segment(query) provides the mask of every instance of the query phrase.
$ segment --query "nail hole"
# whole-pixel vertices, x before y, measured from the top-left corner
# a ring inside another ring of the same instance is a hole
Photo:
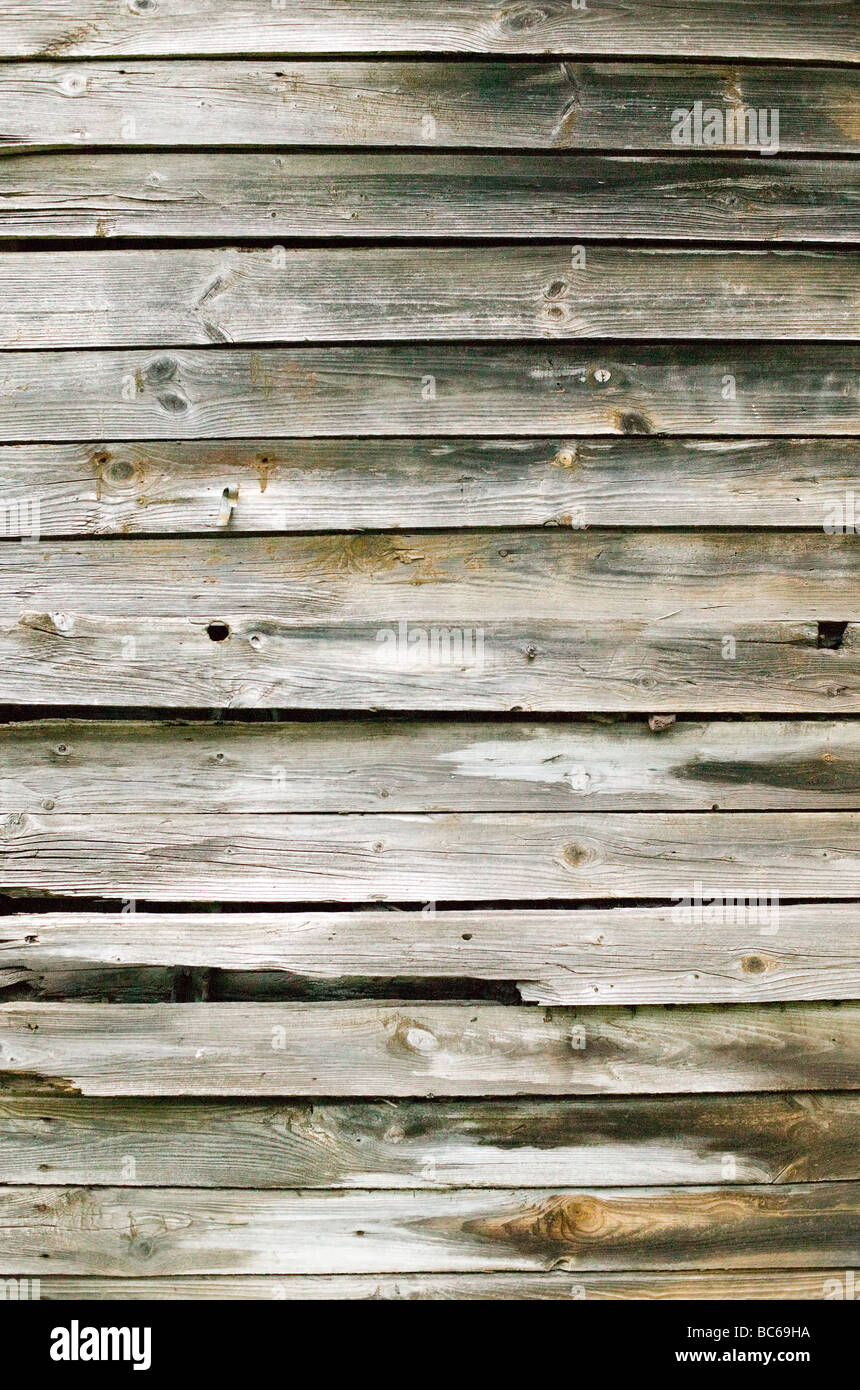
[[[817,647],[821,649],[840,650],[849,622],[819,621],[817,625]]]
[[[221,642],[226,640],[230,635],[230,629],[227,624],[219,622],[210,622],[207,627],[207,633],[210,639],[214,642]]]

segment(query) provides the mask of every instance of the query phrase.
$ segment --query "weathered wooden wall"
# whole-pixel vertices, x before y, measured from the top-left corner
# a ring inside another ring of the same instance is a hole
[[[860,16],[852,0],[652,0],[530,7],[487,0],[216,0],[5,0],[0,25],[0,1276],[41,1277],[42,1298],[822,1298],[860,1259],[860,262]],[[779,149],[674,143],[675,114],[699,101],[722,112],[779,111]]]

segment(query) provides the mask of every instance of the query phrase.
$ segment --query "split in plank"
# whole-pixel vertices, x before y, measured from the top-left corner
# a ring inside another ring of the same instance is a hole
[[[7,443],[87,439],[176,439],[262,436],[420,435],[510,433],[757,435],[860,435],[860,347],[842,343],[620,345],[597,341],[587,344],[477,346],[460,344],[238,349],[0,352],[0,432]]]
[[[681,155],[693,148],[678,143],[679,109],[743,110],[743,121],[713,129],[709,152],[758,151],[775,143],[781,153],[852,153],[860,148],[855,109],[858,93],[857,73],[852,69],[748,65],[738,69],[695,63],[472,62],[310,61],[281,63],[256,59],[244,61],[20,63],[4,65],[2,145],[6,152],[59,148],[148,147],[288,146],[453,148],[515,150],[663,150]],[[746,112],[779,110],[779,131],[748,122]],[[147,156],[148,168],[164,177],[169,166],[161,155]],[[341,162],[326,155],[333,177],[344,170]]]
[[[29,1184],[358,1189],[451,1187],[612,1186],[811,1182],[860,1179],[860,1155],[856,1144],[860,1094],[815,1092],[806,1094],[409,1102],[333,1103],[232,1101],[92,1100],[47,1096],[0,1098],[0,1184]]]
[[[213,8],[210,0],[173,0],[149,7],[118,6],[113,0],[65,0],[61,10],[43,0],[5,0],[0,22],[0,55],[64,60],[71,57],[152,56],[430,53],[495,54],[629,55],[857,61],[860,57],[854,0],[773,0],[763,24],[760,10],[746,0],[725,0],[715,12],[712,0],[687,0],[680,12],[676,0],[637,0],[636,5],[612,3],[575,8],[566,0],[546,0],[539,9],[493,0],[448,0],[443,9],[433,0],[389,0],[382,6],[369,0],[288,0],[278,9],[254,0],[231,0],[229,7]]]
[[[250,440],[223,443],[191,442],[24,445],[0,445],[0,489],[5,511],[5,535],[29,539],[64,535],[383,530],[400,528],[528,525],[823,528],[850,535],[860,529],[860,450],[855,439],[672,439],[634,438]]]
[[[846,251],[680,250],[622,248],[590,245],[437,248],[218,248],[0,253],[0,347],[17,349],[162,347],[217,343],[516,340],[569,338],[754,339],[857,340],[860,336],[860,258]]]
[[[43,1096],[395,1096],[585,1095],[860,1089],[860,1005],[811,1003],[585,1010],[476,1004],[228,1004],[106,1005],[49,1003],[0,1005],[0,1094]]]
[[[137,1275],[400,1273],[517,1271],[588,1270],[822,1268],[842,1269],[855,1263],[860,1227],[860,1183],[822,1183],[779,1187],[609,1188],[425,1192],[297,1193],[238,1190],[23,1187],[0,1189],[0,1274],[42,1275],[49,1260],[51,1273],[127,1277]]]
[[[406,815],[240,815],[216,813],[189,815],[129,813],[123,815],[15,814],[5,817],[0,838],[0,891],[176,901],[400,902],[562,899],[681,899],[712,896],[841,899],[860,898],[860,812],[410,814]]]
[[[407,623],[295,628],[272,618],[222,614],[216,619],[94,617],[33,612],[0,622],[0,701],[33,706],[267,708],[487,712],[702,712],[855,715],[860,711],[860,625],[837,620],[805,623],[746,623],[735,618],[724,624],[562,622],[421,628]]]
[[[292,627],[378,622],[382,633],[388,624],[549,623],[560,613],[566,622],[742,622],[860,620],[860,549],[853,534],[693,531],[537,530],[302,536],[54,541],[44,545],[0,545],[0,619],[33,612],[106,617],[217,619],[224,613],[249,617],[266,614]],[[393,634],[374,643],[379,661],[400,659]],[[416,653],[421,630],[412,639]]]
[[[397,994],[396,978],[463,981],[494,980],[514,982],[526,1003],[577,1005],[748,1002],[853,998],[860,995],[860,907],[855,903],[780,906],[778,890],[764,886],[746,898],[711,901],[693,884],[674,907],[561,911],[503,910],[437,913],[429,917],[417,912],[356,912],[201,914],[105,913],[71,914],[28,913],[3,918],[0,946],[0,987],[23,986],[62,996],[66,979],[73,995],[78,978],[96,977],[95,993],[110,994],[111,978],[116,972],[161,967],[241,972],[251,999],[272,971],[319,981],[345,978],[391,980],[391,998]],[[714,856],[726,854],[715,834]]]
[[[369,812],[823,810],[855,809],[860,791],[860,720],[679,721],[652,729],[647,723],[561,720],[537,725],[512,719],[506,721],[354,718],[319,721],[191,723],[55,719],[0,724],[0,816],[51,812],[119,816],[129,811],[158,813]],[[133,805],[127,800],[129,786],[135,789]]]

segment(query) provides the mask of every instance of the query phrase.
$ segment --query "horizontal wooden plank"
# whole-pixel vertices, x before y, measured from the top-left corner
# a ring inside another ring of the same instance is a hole
[[[818,623],[719,624],[562,622],[425,628],[365,626],[293,627],[271,618],[220,614],[217,623],[177,618],[107,618],[33,612],[0,622],[0,700],[32,706],[146,707],[207,707],[214,712],[240,708],[340,710],[595,712],[747,712],[857,714],[860,710],[860,624]]]
[[[860,790],[860,720],[679,721],[653,729],[646,723],[565,720],[537,724],[506,720],[355,719],[323,721],[185,723],[60,719],[0,724],[0,816],[56,812],[116,816],[129,811],[128,788],[133,786],[135,812],[292,812],[533,811],[854,809]]]
[[[408,1096],[571,1095],[860,1089],[860,1005],[811,1003],[582,1010],[482,1004],[227,1004],[105,1005],[48,1003],[0,1005],[0,1087],[6,1094],[110,1096]]]
[[[454,1271],[647,1269],[844,1267],[855,1261],[860,1230],[860,1183],[828,1183],[774,1188],[643,1188],[474,1192],[287,1193],[186,1189],[7,1188],[0,1191],[0,1273],[41,1276],[49,1259],[52,1273],[109,1276],[244,1273],[377,1273]]]
[[[589,244],[586,248],[564,245],[433,248],[218,248],[0,253],[0,345],[4,348],[100,348],[235,343],[592,338],[857,340],[860,335],[860,257],[845,251],[642,250]]]
[[[846,344],[705,344],[624,346],[597,342],[587,345],[518,346],[428,345],[246,349],[213,348],[164,352],[126,351],[7,352],[0,354],[0,433],[6,442],[93,439],[175,439],[263,436],[423,435],[509,433],[760,435],[860,435],[860,348]]]
[[[569,898],[684,898],[692,894],[778,894],[779,898],[860,898],[860,812],[414,814],[410,815],[262,815],[252,818],[230,814],[96,816],[53,813],[7,815],[0,839],[0,890],[48,894],[78,894],[162,901],[344,902]]]
[[[337,531],[439,527],[534,525],[823,527],[850,534],[860,526],[860,456],[855,439],[698,439],[639,438],[561,439],[353,439],[241,440],[223,443],[191,442],[25,445],[0,445],[0,491],[4,537],[224,532]]]
[[[118,7],[109,0],[65,0],[61,14],[49,1],[7,0],[0,21],[0,54],[10,57],[132,56],[136,55],[398,53],[627,54],[856,60],[860,55],[852,0],[778,0],[769,8],[767,25],[746,0],[726,0],[716,14],[709,0],[688,0],[680,24],[676,0],[640,0],[634,5],[605,4],[580,7],[556,0],[533,10],[492,0],[449,0],[442,11],[430,0],[390,0],[382,7],[365,0],[288,0],[274,9],[251,0],[232,0],[228,8],[213,10],[209,0],[168,0],[165,4]]]
[[[612,1186],[811,1182],[860,1179],[856,1139],[860,1095],[818,1092],[805,1094],[528,1100],[408,1101],[342,1104],[96,1100],[48,1096],[3,1098],[0,1103],[0,1184],[30,1184],[359,1189],[396,1188],[569,1186],[575,1184]]]
[[[160,967],[241,972],[249,982],[249,997],[270,971],[321,981],[353,977],[392,980],[390,994],[397,995],[396,977],[414,979],[495,980],[515,982],[524,1001],[545,1004],[618,1004],[743,1002],[860,997],[860,908],[856,903],[781,906],[777,889],[762,886],[758,895],[715,904],[692,886],[674,907],[559,911],[397,912],[189,914],[117,913],[60,914],[28,913],[3,918],[0,945],[0,985],[31,987],[34,994],[62,995],[67,978],[74,998],[76,978],[95,973],[106,995],[114,972]]]
[[[721,112],[778,110],[779,127],[720,125],[707,152],[762,148],[761,135],[770,153],[856,153],[860,140],[852,108],[858,91],[853,69],[747,65],[742,70],[698,63],[469,62],[315,61],[285,62],[249,61],[160,61],[49,63],[7,63],[4,68],[4,102],[0,143],[11,152],[49,148],[159,147],[278,146],[480,148],[547,150],[636,150],[690,153],[695,147],[678,143],[679,108],[692,110],[696,102]],[[147,156],[148,167],[165,173],[165,160]],[[335,178],[344,167],[327,155]]]
[[[178,154],[23,155],[0,162],[0,238],[248,238],[488,237],[659,238],[675,241],[706,239],[781,242],[856,242],[859,230],[854,165],[844,160],[669,158],[509,155],[267,154],[245,152]]]
[[[855,1285],[842,1273],[831,1269],[787,1270],[770,1269],[761,1271],[692,1271],[684,1273],[658,1272],[493,1273],[462,1275],[413,1274],[388,1277],[376,1275],[256,1276],[231,1275],[190,1277],[116,1278],[57,1276],[38,1277],[41,1301],[214,1300],[427,1300],[431,1299],[504,1300],[719,1300],[826,1300],[850,1298]],[[23,1282],[14,1291],[31,1288]]]
[[[0,619],[36,612],[125,618],[156,617],[217,620],[223,612],[248,617],[265,614],[293,627],[378,621],[380,632],[402,621],[420,624],[545,623],[562,613],[566,622],[756,622],[860,619],[860,549],[853,534],[710,531],[673,532],[576,530],[548,530],[305,536],[57,541],[42,545],[0,545]],[[374,645],[383,660],[394,643],[381,636]]]

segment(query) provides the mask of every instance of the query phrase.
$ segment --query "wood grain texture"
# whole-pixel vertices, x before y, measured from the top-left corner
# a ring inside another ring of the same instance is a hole
[[[860,451],[854,439],[697,439],[638,438],[542,439],[244,440],[211,443],[0,445],[0,490],[4,537],[193,533],[384,530],[403,528],[530,525],[587,526],[732,526],[845,529],[851,535],[860,523]]]
[[[0,433],[6,442],[107,439],[175,439],[263,436],[423,435],[509,433],[756,435],[860,435],[860,348],[846,344],[703,344],[626,346],[596,342],[588,345],[517,346],[433,345],[244,349],[215,348],[164,352],[129,351],[9,352],[0,354]]]
[[[637,0],[635,6],[617,0],[576,10],[563,0],[548,0],[539,9],[489,0],[449,0],[442,10],[430,0],[388,0],[384,7],[362,0],[289,0],[277,9],[244,0],[214,11],[207,0],[167,0],[157,6],[120,7],[108,0],[66,0],[60,14],[50,0],[7,0],[0,24],[0,54],[9,57],[133,56],[137,55],[399,53],[659,55],[854,61],[860,59],[855,11],[850,0],[774,0],[765,26],[750,0],[726,0],[716,13],[710,0]]]
[[[52,1274],[110,1275],[365,1273],[647,1269],[845,1267],[856,1260],[860,1230],[860,1183],[827,1183],[784,1187],[584,1189],[477,1192],[278,1193],[227,1190],[163,1189],[7,1188],[0,1191],[0,1272],[41,1276],[49,1259]]]
[[[637,150],[689,153],[671,140],[679,109],[701,101],[704,107],[779,110],[779,149],[786,153],[851,153],[860,146],[856,117],[857,75],[851,68],[645,63],[308,61],[283,63],[257,59],[242,61],[11,63],[4,65],[4,98],[0,144],[11,152],[50,148],[157,147],[279,146],[475,148],[546,150]],[[174,166],[162,155],[146,156],[147,168],[163,173]],[[326,155],[334,177],[346,166]],[[708,153],[738,148],[730,142],[710,147]]]
[[[554,529],[477,532],[305,536],[57,541],[43,545],[0,545],[0,620],[34,612],[126,618],[218,619],[222,613],[246,617],[268,615],[294,628],[325,624],[424,624],[547,623],[562,613],[566,622],[716,623],[860,619],[860,549],[853,534],[712,531],[654,532]],[[379,659],[387,657],[389,644],[381,638],[376,644]]]
[[[187,346],[195,344],[372,341],[459,341],[596,338],[857,340],[860,335],[860,258],[850,252],[679,250],[528,245],[472,248],[222,248],[0,253],[0,347],[17,349]]]
[[[0,1005],[0,1089],[10,1095],[157,1096],[398,1096],[587,1095],[860,1089],[860,1005],[815,1003],[583,1010],[479,1004],[229,1004],[105,1005],[49,1003]]]
[[[290,238],[543,237],[691,240],[704,238],[759,242],[857,242],[859,229],[854,166],[845,160],[673,158],[506,155],[377,154],[143,153],[24,155],[0,162],[0,238],[186,238],[193,239]]]
[[[338,1104],[92,1099],[46,1096],[0,1099],[0,1180],[1,1184],[350,1189],[565,1186],[576,1184],[611,1186],[816,1182],[860,1179],[856,1136],[860,1102],[858,1094],[817,1092],[800,1094],[528,1100],[402,1101]]]
[[[391,980],[390,996],[397,995],[397,977],[435,982],[441,979],[515,981],[523,1001],[544,1004],[659,1004],[847,999],[860,995],[860,909],[855,903],[781,907],[774,891],[763,886],[752,900],[712,903],[693,887],[673,908],[554,911],[396,912],[190,914],[116,913],[60,914],[30,913],[1,918],[0,989],[25,986],[35,997],[80,996],[76,980],[96,974],[100,990],[109,997],[112,974],[156,967],[242,972],[250,999],[271,971],[318,981],[349,978]]]
[[[352,626],[292,627],[275,619],[219,613],[213,642],[206,619],[81,617],[73,614],[25,612],[18,619],[0,620],[0,700],[30,706],[207,707],[214,712],[243,708],[322,710],[608,712],[704,712],[856,715],[860,709],[860,624],[849,624],[833,638],[816,623],[663,623],[494,623],[477,628]]]
[[[613,813],[360,815],[262,815],[252,818],[230,814],[89,816],[52,813],[7,815],[0,836],[0,887],[7,892],[85,895],[163,901],[403,902],[614,898],[675,899],[693,895],[778,894],[780,898],[860,898],[860,812]]]
[[[237,153],[174,154],[24,155],[0,162],[0,236],[21,242],[26,238],[156,238],[216,239],[323,237],[333,239],[535,237],[662,239],[678,242],[707,238],[739,242],[856,242],[859,230],[854,167],[845,160],[650,159],[617,157],[510,155],[267,154]]]
[[[250,815],[269,812],[566,811],[851,810],[860,793],[860,722],[853,720],[680,720],[654,731],[647,723],[563,720],[536,724],[517,720],[352,718],[320,721],[190,723],[56,719],[0,724],[0,815],[71,813],[116,817],[128,812],[173,813],[228,812]]]
[[[78,1300],[288,1300],[566,1300],[703,1300],[707,1301],[760,1300],[840,1300],[850,1297],[847,1273],[830,1269],[717,1271],[604,1273],[587,1272],[530,1274],[505,1272],[465,1275],[436,1275],[420,1274],[390,1277],[373,1275],[259,1276],[230,1275],[193,1277],[113,1278],[62,1276],[40,1276],[40,1296],[43,1301]]]

